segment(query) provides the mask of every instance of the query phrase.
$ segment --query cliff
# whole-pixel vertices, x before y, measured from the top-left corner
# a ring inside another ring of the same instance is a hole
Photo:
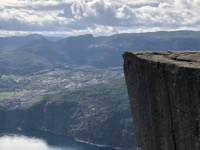
[[[136,126],[136,132],[137,148],[141,150],[200,150],[200,52],[196,51],[180,51],[172,52],[167,52],[125,52],[124,56],[124,68],[126,81],[131,108]]]

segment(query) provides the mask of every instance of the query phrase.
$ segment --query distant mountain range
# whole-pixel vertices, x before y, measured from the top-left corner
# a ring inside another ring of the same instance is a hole
[[[40,35],[36,34],[25,36],[0,37],[0,74],[27,74],[43,70],[44,69],[52,69],[58,67],[64,67],[70,65],[87,65],[99,68],[115,67],[122,66],[122,53],[125,51],[154,51],[177,50],[200,50],[200,31],[181,31],[167,32],[161,31],[163,32],[140,33],[124,34],[119,34],[108,36],[95,37],[89,34],[85,35],[63,38],[63,39],[47,37],[47,38]]]

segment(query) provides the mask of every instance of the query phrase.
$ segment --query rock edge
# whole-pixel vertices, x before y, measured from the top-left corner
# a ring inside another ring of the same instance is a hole
[[[136,129],[137,148],[141,150],[200,150],[200,52],[196,51],[178,51],[174,52],[170,51],[168,52],[126,52],[123,54],[124,60],[124,69],[125,75],[129,98],[134,120],[136,124],[135,131]]]

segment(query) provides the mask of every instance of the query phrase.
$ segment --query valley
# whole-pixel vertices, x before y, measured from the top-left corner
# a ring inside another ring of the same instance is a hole
[[[1,75],[0,82],[0,105],[7,108],[11,107],[26,107],[26,105],[31,105],[31,104],[41,100],[46,94],[55,93],[63,91],[72,91],[82,87],[89,86],[95,84],[101,83],[105,83],[112,80],[122,78],[123,76],[123,71],[121,67],[116,68],[100,69],[96,69],[92,67],[86,66],[69,66],[64,69],[56,69],[50,70],[48,69],[28,75]]]
[[[118,34],[110,36],[105,36],[95,37],[90,34],[70,37],[60,38],[52,41],[40,35],[35,34],[26,36],[0,37],[0,129],[40,130],[44,131],[48,131],[57,135],[65,136],[69,136],[77,140],[98,145],[106,145],[123,149],[134,149],[135,145],[135,139],[134,124],[129,104],[127,91],[124,79],[122,54],[126,51],[154,51],[185,50],[195,50],[200,48],[199,40],[200,40],[199,32],[191,31],[175,31],[173,32],[162,32],[123,34]]]
[[[134,140],[131,115],[125,86],[123,70],[119,67],[103,69],[98,69],[87,66],[69,66],[64,69],[57,68],[52,70],[47,69],[42,71],[27,75],[1,75],[0,85],[0,121],[4,123],[0,125],[0,129],[10,129],[10,128],[27,130],[34,129],[49,131],[57,135],[63,135],[73,137],[74,139],[95,144],[106,145],[114,147],[129,148],[134,147]],[[113,134],[117,137],[118,138],[113,138]]]

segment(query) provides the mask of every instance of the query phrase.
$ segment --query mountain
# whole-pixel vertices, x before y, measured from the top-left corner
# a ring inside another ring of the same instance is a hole
[[[31,42],[31,41],[43,39],[45,38],[38,34],[30,34],[32,35],[24,36],[20,36],[4,37],[0,37],[0,51],[3,48],[9,48],[7,47],[12,48],[10,47],[14,48],[18,47],[22,45],[25,45]]]
[[[62,135],[69,136],[81,141],[103,145],[108,145],[113,147],[130,148],[134,147],[134,141],[131,112],[130,112],[127,94],[125,85],[124,78],[114,80],[104,83],[96,84],[75,89],[71,91],[63,91],[46,94],[42,96],[38,96],[38,93],[31,93],[28,95],[35,95],[35,101],[30,101],[27,96],[25,100],[22,96],[19,98],[15,95],[13,100],[11,94],[1,93],[0,96],[2,99],[2,96],[7,97],[4,101],[0,100],[0,129],[8,129],[12,128],[25,129],[36,129],[50,131],[58,135]],[[22,95],[26,93],[22,91],[18,94]]]
[[[47,130],[60,135],[68,135],[80,140],[97,144],[108,145],[125,148],[130,148],[134,147],[134,133],[132,130],[132,119],[127,96],[122,69],[122,52],[130,50],[143,51],[150,50],[154,51],[175,50],[191,50],[200,48],[200,32],[188,31],[178,31],[174,32],[161,32],[147,33],[119,34],[108,36],[95,37],[89,34],[85,35],[69,37],[61,39],[50,40],[40,35],[33,35],[22,37],[14,37],[0,38],[0,129],[10,128],[33,129]]]
[[[106,68],[111,67],[122,66],[122,59],[121,54],[125,51],[131,50],[140,51],[154,51],[177,50],[200,50],[200,32],[194,31],[181,31],[167,32],[161,31],[163,32],[140,33],[124,34],[119,34],[108,36],[94,37],[90,34],[65,38],[60,40],[54,41],[47,40],[46,38],[39,35],[32,35],[24,37],[14,37],[0,38],[0,67],[1,73],[20,74],[28,74],[34,72],[40,71],[44,69],[50,69],[58,67],[63,67],[70,64],[77,65],[87,65],[92,66],[98,68]]]

